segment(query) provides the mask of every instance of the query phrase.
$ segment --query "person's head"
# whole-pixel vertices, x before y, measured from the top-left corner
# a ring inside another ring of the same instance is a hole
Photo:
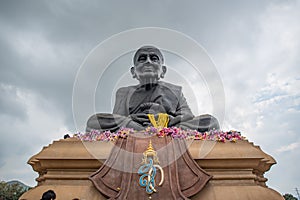
[[[42,199],[40,200],[55,200],[56,199],[56,195],[54,191],[53,190],[49,190],[45,192],[44,192],[42,196]]]
[[[149,80],[152,82],[154,82],[162,78],[163,78],[166,72],[166,66],[162,65],[164,64],[164,59],[162,54],[160,50],[157,48],[153,46],[143,46],[137,50],[133,58],[134,67],[131,68],[131,72],[134,78],[136,78],[142,83],[148,82],[146,81]]]
[[[64,139],[70,138],[70,135],[69,134],[65,134],[64,137]]]

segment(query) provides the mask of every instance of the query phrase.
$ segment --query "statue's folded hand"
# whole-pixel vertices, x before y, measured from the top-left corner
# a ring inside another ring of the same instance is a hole
[[[168,126],[173,126],[180,122],[180,118],[179,117],[175,117],[171,115],[169,115],[169,121]]]
[[[152,102],[149,102],[141,104],[140,109],[142,113],[150,114],[165,113],[166,113],[166,112],[165,108],[161,105],[157,103]]]
[[[131,114],[130,117],[132,120],[142,125],[144,125],[146,123],[150,123],[149,119],[147,114],[143,113],[138,113],[136,114]]]

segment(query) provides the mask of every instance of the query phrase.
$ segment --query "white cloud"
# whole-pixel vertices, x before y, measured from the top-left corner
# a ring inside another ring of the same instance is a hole
[[[288,145],[284,146],[282,146],[278,149],[276,151],[281,153],[284,152],[291,151],[295,150],[300,147],[300,142],[294,142],[296,143],[292,143]]]
[[[283,193],[290,191],[295,185],[299,184],[297,177],[291,176],[283,178],[280,172],[289,167],[290,173],[297,174],[296,169],[288,166],[284,161],[289,160],[295,165],[299,165],[298,155],[291,148],[299,149],[299,145],[296,141],[300,140],[299,130],[300,108],[300,83],[299,79],[300,75],[299,65],[300,61],[299,57],[300,47],[300,29],[299,25],[300,19],[300,1],[289,1],[291,2],[272,3],[261,13],[255,13],[251,18],[251,26],[240,26],[232,27],[231,36],[227,36],[226,29],[224,29],[227,40],[219,45],[223,51],[219,51],[212,56],[215,61],[223,79],[226,97],[226,120],[224,124],[224,129],[237,129],[251,141],[258,145],[267,153],[271,154],[279,162],[268,172],[267,177],[271,177],[267,183],[270,187],[274,187]],[[250,21],[240,16],[235,20],[245,25]],[[236,34],[241,32],[246,33],[241,36]],[[278,154],[278,149],[285,154]],[[234,19],[228,23],[233,23]],[[235,40],[235,36],[240,38]]]
[[[43,146],[47,145],[53,141],[62,138],[67,129],[64,124],[64,120],[62,117],[61,111],[57,110],[52,103],[29,91],[24,92],[17,89],[18,93],[17,100],[25,104],[26,108],[27,118],[22,120],[17,120],[6,115],[0,115],[0,120],[3,122],[1,128],[1,164],[0,177],[6,180],[10,180],[13,173],[15,179],[22,179],[25,177],[24,181],[31,186],[36,184],[34,180],[38,173],[33,172],[28,165],[24,165],[31,156],[39,152]],[[19,166],[24,166],[22,170]]]

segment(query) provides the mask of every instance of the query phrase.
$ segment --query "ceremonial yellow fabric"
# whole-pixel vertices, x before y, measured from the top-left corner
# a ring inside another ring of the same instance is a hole
[[[159,113],[158,115],[158,119],[156,122],[154,114],[148,114],[148,117],[152,125],[157,128],[160,127],[167,127],[169,121],[169,117],[167,113]]]

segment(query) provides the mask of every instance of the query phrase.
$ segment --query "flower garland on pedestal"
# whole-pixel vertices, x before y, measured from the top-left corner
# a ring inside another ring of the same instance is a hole
[[[144,130],[139,132],[148,135],[155,135],[159,137],[164,137],[169,136],[175,139],[186,139],[201,140],[205,140],[223,142],[229,141],[231,142],[235,142],[238,140],[245,140],[246,138],[242,136],[240,132],[232,130],[230,131],[212,130],[204,132],[199,132],[195,130],[184,130],[180,128],[176,127],[159,128],[153,127],[149,127]],[[102,132],[98,130],[92,130],[91,132],[83,133],[78,133],[73,136],[83,141],[114,141],[118,138],[126,138],[128,135],[137,133],[138,131],[130,128],[121,128],[116,132],[106,131]]]

